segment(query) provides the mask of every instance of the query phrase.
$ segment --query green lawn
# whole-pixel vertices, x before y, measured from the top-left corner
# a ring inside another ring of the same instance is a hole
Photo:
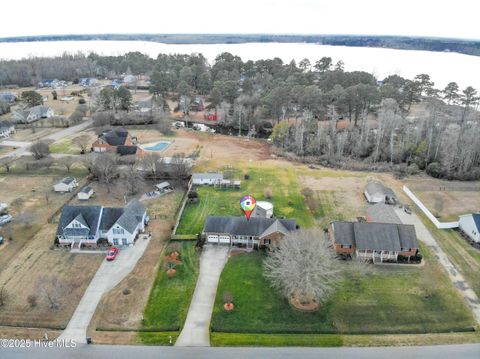
[[[480,297],[480,251],[472,247],[467,241],[463,239],[457,231],[450,229],[437,229],[418,209],[417,213],[442,248],[456,267],[460,271],[476,294]]]
[[[467,330],[475,324],[471,313],[433,257],[426,248],[421,248],[427,261],[424,267],[375,266],[373,273],[361,278],[349,278],[344,281],[330,300],[317,313],[303,313],[293,310],[285,299],[272,289],[262,275],[263,254],[258,252],[230,258],[222,274],[219,285],[211,324],[212,332],[293,334],[298,333],[357,333],[361,334],[374,333],[417,333],[458,331]],[[235,310],[230,313],[223,311],[222,295],[227,291],[232,293],[234,297]],[[238,339],[234,335],[231,339],[234,346]],[[228,337],[219,343],[227,346]]]
[[[72,154],[79,155],[80,151],[78,147],[72,143],[72,139],[70,138],[71,139],[61,140],[56,142],[51,145],[50,144],[50,149],[51,153]]]
[[[236,171],[234,177],[242,179],[242,186],[241,190],[225,189],[220,189],[204,186],[196,188],[200,199],[194,204],[187,204],[177,230],[177,234],[196,234],[202,231],[206,217],[210,215],[244,215],[239,206],[240,199],[247,194],[254,196],[257,200],[267,200],[273,203],[275,216],[295,219],[301,227],[308,227],[313,225],[313,217],[305,203],[294,169],[290,167],[286,168],[249,168],[242,171]],[[264,194],[270,190],[272,195],[272,199],[266,199]],[[250,176],[249,181],[243,178],[247,172]]]
[[[211,345],[214,346],[264,346],[271,347],[290,346],[313,347],[338,347],[343,345],[343,341],[341,336],[337,335],[311,334],[266,334],[228,333],[223,333],[213,332],[210,337]]]
[[[199,267],[199,262],[194,242],[184,242],[180,244],[180,249],[182,264],[176,267],[177,272],[174,277],[168,278],[166,274],[166,268],[161,265],[150,294],[144,313],[144,325],[143,329],[154,332],[177,331],[181,329],[186,318],[191,299],[196,283]],[[146,340],[146,342],[151,343],[155,335],[141,333],[141,338]]]

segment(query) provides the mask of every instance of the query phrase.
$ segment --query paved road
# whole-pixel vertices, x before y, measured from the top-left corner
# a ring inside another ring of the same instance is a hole
[[[396,208],[395,211],[403,223],[414,225],[418,238],[427,244],[439,261],[439,262],[445,269],[450,279],[471,309],[478,324],[480,324],[480,300],[462,275],[455,267],[446,254],[437,243],[435,239],[417,215],[413,211],[410,215],[405,213],[402,209]]]
[[[89,119],[91,120],[86,120],[79,124],[62,130],[58,132],[42,137],[38,140],[47,140],[56,141],[65,137],[76,133],[82,131],[87,128],[93,124],[93,120]],[[0,155],[0,158],[9,157],[14,158],[29,154],[28,150],[32,142],[16,141],[7,140],[3,141],[0,141],[0,145],[18,147],[15,151],[2,155]]]
[[[184,359],[243,359],[247,358],[270,359],[369,359],[457,359],[478,359],[480,355],[480,344],[467,344],[465,345],[445,345],[421,347],[336,348],[213,348],[208,347],[196,348],[163,347],[141,346],[83,345],[73,349],[64,348],[20,349],[0,349],[0,358],[5,359],[53,359],[76,358],[103,359],[107,358],[124,359],[140,358],[145,359],[161,358]]]
[[[86,331],[95,311],[97,306],[101,299],[103,294],[107,292],[114,287],[132,271],[136,264],[143,254],[150,240],[139,239],[133,247],[122,249],[117,257],[113,262],[103,261],[89,285],[67,326],[65,330],[58,339],[73,339],[80,343],[85,343]],[[85,253],[84,255],[98,255]]]
[[[210,345],[209,336],[209,328],[219,279],[224,266],[228,259],[229,246],[225,245],[213,245],[209,244],[204,247],[200,260],[200,271],[196,286],[189,309],[184,327],[176,342],[175,346],[190,346],[197,347]]]

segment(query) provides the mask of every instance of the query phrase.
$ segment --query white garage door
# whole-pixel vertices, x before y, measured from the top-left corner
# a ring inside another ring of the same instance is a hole
[[[216,235],[209,235],[207,238],[207,242],[210,243],[218,243],[218,236]]]
[[[219,243],[230,243],[230,236],[226,236],[224,234],[223,236],[219,236]]]

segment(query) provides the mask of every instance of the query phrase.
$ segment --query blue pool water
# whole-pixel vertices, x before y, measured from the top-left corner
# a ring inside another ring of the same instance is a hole
[[[170,142],[164,141],[160,142],[159,142],[152,146],[146,147],[145,146],[145,150],[154,151],[162,151],[167,148],[170,144]]]

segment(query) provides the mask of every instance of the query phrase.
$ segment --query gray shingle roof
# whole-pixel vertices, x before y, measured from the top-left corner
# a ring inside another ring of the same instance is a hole
[[[134,200],[128,204],[123,213],[117,221],[119,225],[130,233],[134,233],[133,232],[141,221],[146,210],[145,206],[138,201]]]
[[[88,186],[84,187],[83,187],[80,192],[83,193],[88,194],[92,189],[92,187]]]
[[[288,231],[292,231],[296,229],[296,222],[292,220],[270,218],[252,217],[248,220],[244,217],[231,217],[209,216],[206,220],[203,231],[205,233],[227,233],[233,235],[256,236],[261,237],[271,233],[276,230],[286,233]],[[280,222],[276,224],[275,222]]]
[[[65,205],[62,211],[57,229],[57,235],[75,235],[75,233],[80,233],[83,235],[85,232],[89,235],[95,235],[98,224],[100,220],[102,206],[75,206]],[[77,217],[81,215],[85,223],[89,228],[89,230],[85,229],[65,229],[66,226],[71,223]]]
[[[123,129],[115,129],[104,133],[99,137],[106,141],[109,145],[114,146],[124,145],[127,137],[128,137],[128,131],[127,131]]]
[[[334,230],[335,242],[339,244],[354,244],[358,250],[367,250],[401,251],[401,249],[418,248],[418,245],[414,226],[412,225],[385,223],[350,222],[333,222],[332,225]]]
[[[124,210],[123,208],[118,208],[104,207],[103,212],[99,229],[102,231],[108,231],[116,222],[120,217],[123,214]]]
[[[401,220],[395,212],[393,205],[387,205],[383,203],[378,203],[367,208],[367,215],[371,218],[372,222],[391,223],[402,224]]]
[[[335,242],[342,245],[355,245],[355,240],[353,228],[353,223],[351,222],[333,222],[332,225],[334,232],[335,238]]]
[[[62,183],[66,185],[68,185],[72,183],[75,179],[72,177],[66,177],[64,178],[59,182]]]
[[[121,144],[123,145],[119,145],[116,147],[117,153],[121,155],[121,156],[128,155],[133,155],[137,153],[138,149],[138,147],[134,145],[128,145],[128,146]]]

